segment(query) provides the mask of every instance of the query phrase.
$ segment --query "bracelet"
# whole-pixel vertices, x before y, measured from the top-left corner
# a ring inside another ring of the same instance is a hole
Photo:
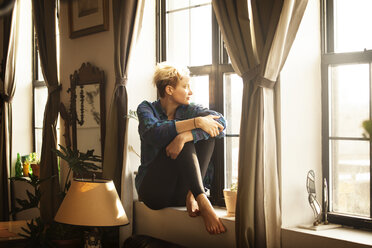
[[[196,118],[194,118],[194,127],[197,128],[196,125]]]

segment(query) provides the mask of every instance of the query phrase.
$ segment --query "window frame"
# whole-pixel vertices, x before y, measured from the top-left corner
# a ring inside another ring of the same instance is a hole
[[[321,0],[321,69],[322,91],[322,162],[323,182],[325,178],[330,186],[331,186],[330,180],[330,170],[331,172],[329,145],[330,140],[340,139],[343,140],[369,140],[366,138],[357,138],[331,137],[329,131],[329,77],[329,66],[334,65],[340,65],[362,63],[369,63],[370,79],[370,114],[369,118],[372,119],[372,50],[366,50],[358,52],[350,52],[334,53],[334,0]],[[370,217],[367,218],[338,213],[329,212],[330,204],[328,204],[328,209],[325,209],[324,200],[323,201],[323,208],[327,213],[329,222],[360,228],[372,229],[372,167],[371,163],[372,159],[372,142],[370,139]],[[328,195],[330,196],[331,187],[328,186]],[[328,200],[331,202],[331,196]]]
[[[192,66],[188,67],[191,76],[202,75],[209,75],[209,98],[210,108],[220,113],[224,113],[224,95],[223,91],[224,85],[224,74],[235,73],[231,64],[228,63],[228,58],[226,50],[223,45],[223,41],[214,12],[212,7],[211,13],[212,23],[212,64],[199,66]],[[240,134],[227,134],[224,138],[216,140],[214,152],[211,161],[214,165],[214,173],[213,180],[210,191],[210,200],[213,205],[225,206],[223,191],[225,187],[225,139],[231,137],[236,137]],[[167,56],[166,45],[167,40],[166,33],[166,22],[167,18],[166,7],[166,0],[156,0],[156,61],[159,62],[166,61]]]

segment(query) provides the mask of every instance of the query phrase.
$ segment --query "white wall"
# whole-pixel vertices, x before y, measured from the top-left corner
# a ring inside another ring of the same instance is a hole
[[[157,99],[156,90],[152,83],[152,78],[154,67],[156,63],[155,31],[155,1],[145,1],[142,29],[130,59],[129,78],[127,87],[128,97],[128,110],[137,110],[137,106],[144,100],[153,101]],[[130,118],[128,128],[128,147],[132,146],[137,153],[140,154],[140,139],[138,133],[138,121]],[[131,171],[137,171],[138,167],[140,164],[140,158],[132,151],[128,150],[128,161]]]
[[[68,6],[68,1],[61,1],[60,10],[60,83],[62,84],[61,101],[69,110],[70,102],[70,94],[66,92],[70,87],[70,75],[72,74],[81,67],[82,63],[88,62],[97,67],[105,72],[106,80],[105,90],[106,106],[106,119],[107,119],[109,107],[115,81],[114,62],[113,30],[112,13],[112,1],[109,1],[109,30],[80,37],[79,38],[71,39],[69,37]],[[61,169],[62,179],[66,174],[67,166],[64,161],[61,161]],[[64,129],[64,123],[61,119],[61,139],[60,143],[64,145],[65,141],[63,137]]]
[[[282,166],[282,225],[285,227],[306,223],[312,223],[313,213],[308,203],[308,196],[306,188],[306,179],[307,173],[311,168],[315,171],[318,195],[318,199],[321,203],[322,196],[321,189],[322,173],[321,168],[321,86],[320,57],[321,53],[320,42],[320,1],[309,1],[306,11],[289,55],[281,74],[281,106],[282,158],[281,162]]]
[[[109,30],[84,36],[78,38],[72,39],[69,38],[68,8],[67,1],[61,1],[60,10],[60,81],[62,85],[61,100],[68,108],[71,96],[66,92],[70,85],[70,81],[69,76],[74,73],[74,71],[79,69],[84,62],[89,62],[104,71],[106,76],[106,105],[108,109],[113,89],[115,77],[114,66],[113,28],[112,17],[112,1],[109,1]]]

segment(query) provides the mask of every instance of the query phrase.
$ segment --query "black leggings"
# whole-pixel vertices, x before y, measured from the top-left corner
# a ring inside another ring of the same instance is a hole
[[[203,140],[196,143],[191,142],[185,143],[184,147],[178,156],[175,160],[166,156],[165,148],[162,149],[152,163],[149,164],[146,174],[139,188],[139,199],[145,203],[150,209],[159,209],[174,206],[185,206],[186,200],[186,196],[189,190],[192,192],[195,198],[200,194],[205,192],[202,180],[206,173],[213,151],[215,142],[213,138],[207,140]]]

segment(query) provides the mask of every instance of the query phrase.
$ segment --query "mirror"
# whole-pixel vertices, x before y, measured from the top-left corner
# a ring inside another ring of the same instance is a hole
[[[95,154],[103,157],[105,134],[105,77],[104,72],[89,63],[83,63],[79,70],[70,75],[71,91],[71,103],[70,108],[72,120],[72,143],[73,149],[77,149],[82,152],[93,149]]]
[[[306,186],[308,194],[308,200],[311,207],[313,211],[315,220],[313,224],[314,226],[319,225],[320,222],[319,221],[321,214],[321,206],[318,201],[316,197],[315,182],[315,172],[312,170],[310,170],[307,175]]]

